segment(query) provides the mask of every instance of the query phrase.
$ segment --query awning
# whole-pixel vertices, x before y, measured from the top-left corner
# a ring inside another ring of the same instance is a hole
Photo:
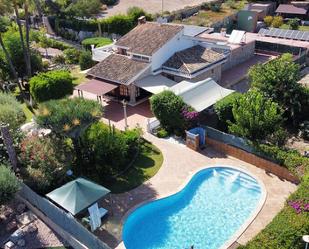
[[[46,195],[47,197],[72,214],[75,215],[82,211],[96,202],[100,199],[107,195],[111,191],[104,187],[83,178],[79,178],[72,181],[54,190]]]
[[[156,76],[151,75],[136,81],[135,84],[137,86],[144,89],[145,90],[154,94],[157,94],[165,90],[167,90],[174,85],[178,83],[176,82],[171,80],[161,75],[154,75]]]
[[[90,93],[100,96],[105,94],[113,90],[119,86],[114,84],[113,84],[100,80],[94,79],[92,79],[85,83],[83,83],[75,87],[76,90],[84,91]]]
[[[234,90],[227,89],[222,87],[218,84],[212,79],[208,77],[208,79],[201,81],[195,83],[187,81],[183,81],[175,85],[169,89],[177,95],[182,97],[185,103],[193,107],[196,111],[200,112],[211,106],[221,99],[234,92]]]

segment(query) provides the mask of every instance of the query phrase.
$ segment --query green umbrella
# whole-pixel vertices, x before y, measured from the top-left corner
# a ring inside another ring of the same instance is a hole
[[[72,214],[75,215],[77,214],[108,194],[111,191],[104,187],[83,178],[79,178],[72,181],[54,190],[46,195],[47,197]]]

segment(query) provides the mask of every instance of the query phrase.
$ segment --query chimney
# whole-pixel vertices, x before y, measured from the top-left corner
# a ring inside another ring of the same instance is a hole
[[[146,17],[144,16],[142,16],[138,18],[138,25],[145,24],[146,22]]]

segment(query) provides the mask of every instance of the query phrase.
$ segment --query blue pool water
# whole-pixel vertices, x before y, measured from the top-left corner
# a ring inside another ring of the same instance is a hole
[[[123,228],[123,240],[127,249],[188,249],[193,244],[195,249],[218,249],[235,233],[254,211],[261,197],[261,188],[255,179],[248,175],[235,169],[224,167],[216,167],[202,170],[195,174],[185,188],[176,194],[144,205],[135,210],[127,219]]]

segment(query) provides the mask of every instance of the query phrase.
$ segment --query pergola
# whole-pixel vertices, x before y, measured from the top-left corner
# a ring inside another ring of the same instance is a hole
[[[102,186],[95,183],[84,178],[78,178],[73,180],[47,194],[46,196],[55,203],[72,214],[75,215],[79,213],[95,203],[102,198],[109,194],[110,190]]]
[[[83,97],[83,91],[93,94],[97,96],[97,99],[101,104],[102,100],[102,96],[113,90],[117,88],[118,86],[114,84],[106,82],[102,80],[94,79],[90,79],[90,80],[75,87],[75,88],[78,92],[78,96],[81,97]]]

